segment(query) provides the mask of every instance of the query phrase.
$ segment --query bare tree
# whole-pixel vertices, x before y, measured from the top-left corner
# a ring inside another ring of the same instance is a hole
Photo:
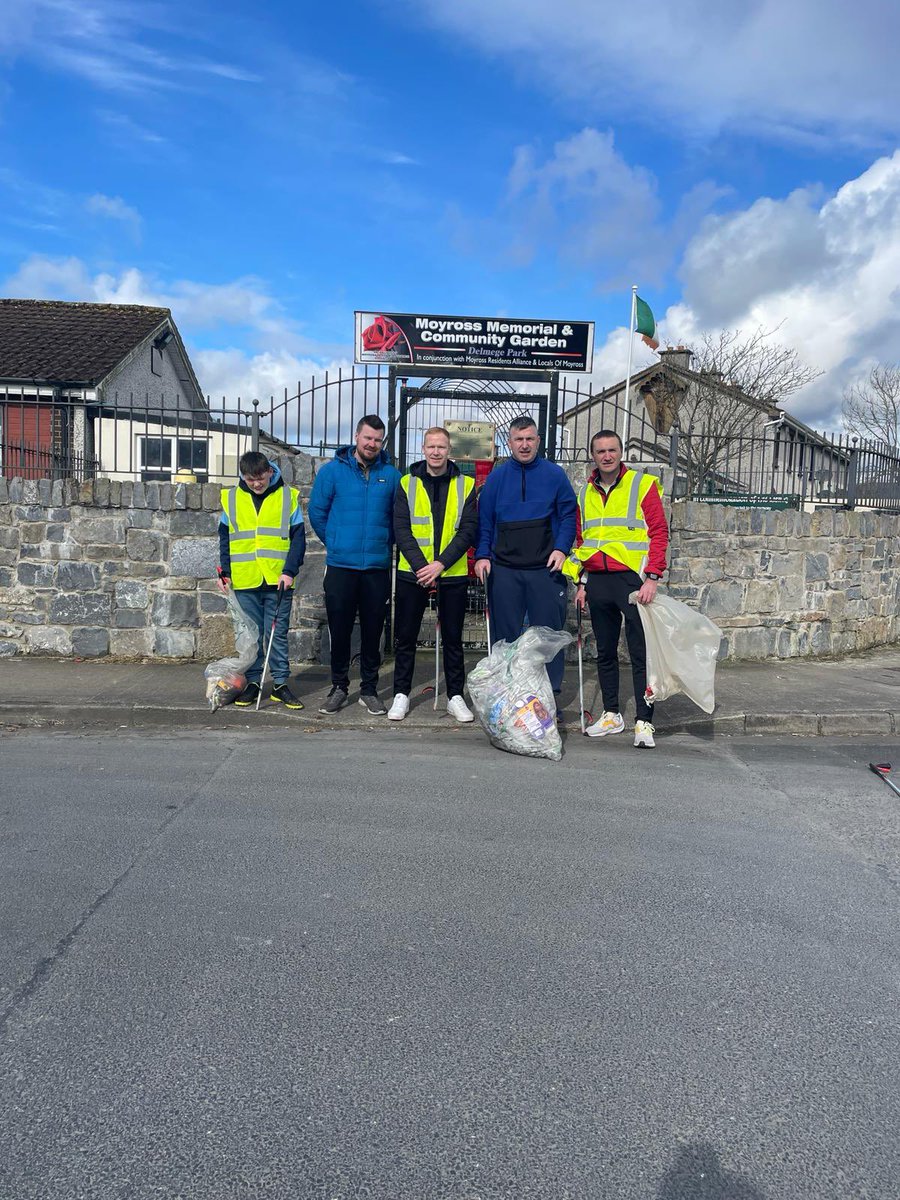
[[[802,363],[795,350],[770,340],[776,331],[760,328],[748,335],[739,330],[704,333],[691,354],[689,370],[663,359],[661,379],[653,382],[654,422],[659,432],[677,422],[680,435],[679,459],[686,469],[688,496],[702,491],[709,479],[725,482],[725,463],[729,463],[728,475],[744,476],[740,460],[752,453],[750,435],[758,434],[775,407],[816,378],[821,372]]]
[[[866,380],[845,390],[842,405],[843,421],[849,432],[871,439],[895,450],[900,446],[900,365],[880,364],[872,368]]]

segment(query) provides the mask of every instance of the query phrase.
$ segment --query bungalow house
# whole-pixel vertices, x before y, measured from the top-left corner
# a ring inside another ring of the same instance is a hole
[[[670,463],[675,469],[676,496],[735,498],[778,494],[795,503],[833,502],[844,495],[848,482],[850,447],[816,432],[777,405],[755,399],[713,373],[693,370],[691,350],[680,347],[660,352],[659,361],[633,374],[629,391],[630,413],[625,457],[633,461]],[[562,453],[571,459],[588,459],[590,436],[600,428],[615,429],[624,439],[625,419],[625,380],[584,398],[558,415]]]
[[[170,309],[160,307],[0,298],[0,475],[28,478],[89,478],[99,475],[118,480],[168,480],[180,470],[190,471],[202,480],[233,479],[240,454],[249,447],[249,426],[235,413],[228,421],[212,417]],[[282,442],[270,448],[284,452]]]

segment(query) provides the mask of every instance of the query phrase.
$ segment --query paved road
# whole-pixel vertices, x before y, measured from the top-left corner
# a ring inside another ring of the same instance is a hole
[[[0,736],[3,794],[0,804],[0,1196],[5,1200],[118,1200],[160,1197],[423,1200],[767,1200],[895,1198],[900,1190],[900,801],[864,767],[891,754],[884,742],[669,738],[654,754],[572,738],[562,764],[515,759],[451,734],[436,740],[401,729],[374,740],[351,733],[53,735]]]

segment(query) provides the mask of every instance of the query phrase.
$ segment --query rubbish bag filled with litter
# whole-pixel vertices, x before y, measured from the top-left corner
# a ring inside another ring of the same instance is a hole
[[[477,718],[496,748],[516,754],[560,760],[562,753],[562,742],[557,728],[555,699],[545,666],[573,640],[569,633],[540,626],[530,627],[514,642],[496,641],[488,656],[480,660],[468,676],[468,687]]]
[[[722,635],[718,627],[705,615],[664,593],[658,592],[649,605],[637,605],[645,636],[647,652],[647,675],[646,700],[651,704],[679,693],[685,694],[705,712],[712,713],[715,706],[714,687],[716,663]],[[636,592],[629,597],[630,602],[636,603]]]
[[[243,611],[233,591],[230,587],[226,595],[226,602],[234,626],[236,649],[235,655],[211,662],[205,669],[206,685],[206,695],[211,711],[231,703],[246,686],[246,671],[256,659],[258,648],[259,634],[255,625]]]

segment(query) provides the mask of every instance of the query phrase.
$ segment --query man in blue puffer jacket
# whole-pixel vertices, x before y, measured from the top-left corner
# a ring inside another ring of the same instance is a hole
[[[488,477],[479,496],[479,526],[474,573],[488,590],[494,637],[511,642],[521,634],[526,614],[531,625],[542,625],[558,631],[564,627],[568,600],[566,579],[560,572],[576,536],[577,498],[563,469],[538,456],[540,438],[533,418],[524,415],[511,421],[508,441],[511,458],[494,469]],[[561,688],[564,669],[564,652],[560,652],[548,666],[548,675],[557,699]]]
[[[306,513],[315,532],[326,547],[325,600],[330,637],[332,688],[319,711],[324,714],[335,713],[348,702],[352,630],[358,615],[360,626],[360,662],[361,688],[359,703],[375,716],[388,712],[377,695],[380,643],[390,591],[390,571],[393,536],[392,512],[400,475],[382,449],[386,429],[381,418],[374,414],[362,417],[356,427],[354,445],[341,448],[333,459],[317,472]]]

